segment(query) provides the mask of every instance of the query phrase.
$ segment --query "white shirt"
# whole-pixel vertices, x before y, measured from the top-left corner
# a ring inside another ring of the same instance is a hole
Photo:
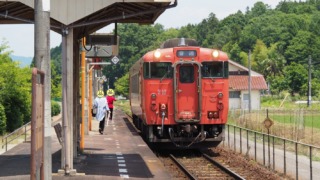
[[[96,117],[95,117],[98,121],[102,121],[104,118],[106,113],[109,109],[106,98],[104,96],[100,98],[98,97],[96,97],[94,101],[94,107],[98,109],[97,110]]]

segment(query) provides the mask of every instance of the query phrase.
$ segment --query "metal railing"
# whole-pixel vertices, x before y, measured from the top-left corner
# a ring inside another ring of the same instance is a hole
[[[250,158],[272,170],[294,177],[295,174],[295,179],[320,179],[320,147],[310,145],[291,140],[268,134],[255,131],[237,126],[231,125],[226,125],[226,135],[224,143],[223,141],[223,146],[226,146],[226,142],[228,147],[228,148],[245,155],[249,160]]]
[[[267,133],[268,129],[264,125],[263,121],[268,117],[273,121],[273,125],[270,129],[270,134],[287,139],[289,139],[311,145],[320,146],[320,141],[318,141],[318,137],[320,137],[320,126],[319,128],[320,111],[312,109],[282,109],[266,108],[268,109],[253,110],[233,109],[229,110],[228,123],[232,124],[264,133]]]
[[[21,127],[17,129],[11,133],[7,135],[2,138],[2,150],[5,146],[5,151],[8,151],[8,144],[9,144],[15,140],[21,137],[22,136],[24,136],[24,142],[28,141],[27,140],[28,135],[30,136],[31,134],[26,133],[30,131],[31,131],[31,122],[29,122],[27,123]]]

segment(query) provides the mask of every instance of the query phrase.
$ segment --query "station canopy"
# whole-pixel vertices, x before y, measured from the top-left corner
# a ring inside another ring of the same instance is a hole
[[[114,22],[121,23],[153,24],[160,15],[168,8],[172,5],[171,0],[93,0],[50,0],[50,29],[60,34],[62,33],[62,27],[73,28],[80,38],[82,34],[90,34]],[[34,24],[34,0],[18,0],[14,1],[10,0],[0,1],[0,24]]]

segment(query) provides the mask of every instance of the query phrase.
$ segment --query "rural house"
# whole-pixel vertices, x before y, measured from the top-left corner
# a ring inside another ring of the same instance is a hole
[[[233,61],[229,60],[229,109],[249,109],[249,69]],[[263,90],[267,90],[268,88],[265,80],[263,76],[263,75],[260,74],[251,70],[251,108],[252,110],[256,110],[260,109],[260,99],[261,91]]]

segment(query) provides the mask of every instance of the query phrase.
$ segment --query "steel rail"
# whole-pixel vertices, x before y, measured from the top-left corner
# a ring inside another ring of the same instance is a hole
[[[186,167],[182,164],[171,154],[170,153],[170,157],[175,163],[188,177],[189,178],[192,180],[197,180],[198,178],[196,177],[188,171]]]
[[[246,179],[242,177],[228,168],[227,168],[211,158],[211,157],[206,154],[202,153],[202,156],[207,159],[207,160],[213,164],[218,167],[229,175],[238,180],[244,180]]]

